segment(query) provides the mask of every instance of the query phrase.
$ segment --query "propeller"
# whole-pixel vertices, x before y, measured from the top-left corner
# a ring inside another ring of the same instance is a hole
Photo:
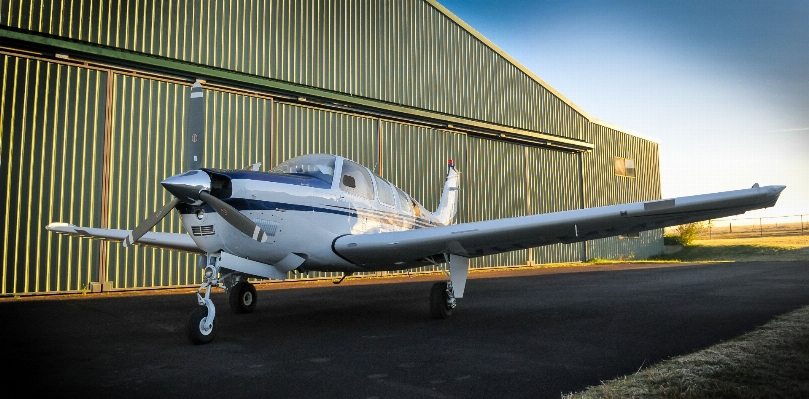
[[[201,167],[205,147],[204,140],[205,135],[204,98],[204,92],[200,83],[196,81],[192,87],[190,96],[188,132],[186,142],[187,155],[185,165],[188,172],[170,177],[160,183],[175,196],[174,198],[138,225],[122,242],[123,248],[134,244],[164,218],[173,209],[182,202],[194,205],[209,204],[226,221],[248,237],[260,242],[267,242],[268,236],[260,227],[229,204],[211,194],[211,177]]]

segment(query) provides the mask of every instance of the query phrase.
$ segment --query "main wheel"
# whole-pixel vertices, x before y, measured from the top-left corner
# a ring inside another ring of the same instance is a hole
[[[240,314],[250,313],[255,309],[257,301],[256,291],[253,285],[246,281],[240,281],[229,290],[229,303],[231,308],[235,313]]]
[[[447,292],[447,282],[437,282],[432,286],[430,298],[430,308],[433,319],[446,319],[452,315],[452,308],[448,305],[449,296]]]
[[[212,323],[209,329],[204,328],[207,320],[208,312],[208,308],[205,306],[198,306],[191,314],[187,326],[187,335],[190,341],[195,345],[206,344],[212,341],[214,334],[214,326]]]

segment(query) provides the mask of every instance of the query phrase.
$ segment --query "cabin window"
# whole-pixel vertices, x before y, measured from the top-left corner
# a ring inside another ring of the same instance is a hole
[[[376,183],[378,198],[381,203],[390,206],[395,206],[395,199],[394,194],[392,190],[391,184],[384,179],[375,174],[373,174]]]
[[[422,217],[424,213],[423,209],[419,203],[411,198],[413,208],[415,215],[418,219]]]
[[[343,160],[342,175],[340,181],[340,187],[343,191],[354,195],[372,200],[374,199],[373,183],[372,183],[370,174],[366,168],[354,162],[347,160]]]
[[[632,177],[636,177],[634,160],[620,157],[614,157],[614,170],[615,174],[619,176]]]
[[[314,178],[327,183],[330,189],[334,177],[335,157],[327,154],[312,154],[292,158],[280,164],[271,170],[270,173],[291,175],[299,177],[303,177]]]
[[[408,195],[401,190],[397,188],[397,191],[399,195],[399,206],[402,211],[408,214],[413,214],[413,209],[411,201]]]

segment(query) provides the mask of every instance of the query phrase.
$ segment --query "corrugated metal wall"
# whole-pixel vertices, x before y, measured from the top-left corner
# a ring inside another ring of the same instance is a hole
[[[54,220],[83,225],[130,229],[170,199],[158,182],[183,170],[182,138],[186,123],[186,99],[191,89],[187,85],[3,55],[2,175],[8,179],[2,198],[6,210],[3,259],[3,294],[80,290],[99,278],[99,269],[119,289],[187,285],[201,282],[193,255],[142,247],[123,250],[118,244],[87,241],[47,234],[41,227]],[[430,209],[436,208],[448,158],[454,159],[462,173],[462,197],[458,220],[465,222],[558,211],[660,198],[657,144],[595,125],[590,133],[597,150],[590,153],[573,154],[416,125],[279,102],[270,99],[210,89],[206,93],[207,130],[205,164],[219,168],[240,168],[261,161],[266,169],[283,160],[305,153],[328,152],[358,160],[407,191]],[[581,244],[560,244],[475,259],[472,267],[501,266],[582,260]],[[662,250],[659,231],[642,233],[640,239],[604,239],[587,243],[587,257],[646,257]],[[636,160],[637,178],[628,178],[612,173],[615,155]],[[182,232],[175,214],[157,226],[157,231]],[[103,178],[105,146],[109,152],[107,189]]]
[[[43,230],[46,224],[55,220],[63,220],[87,226],[97,226],[100,222],[102,157],[97,148],[103,148],[106,73],[11,56],[0,55],[1,68],[0,107],[0,175],[4,185],[0,190],[3,223],[0,250],[2,258],[2,284],[0,294],[81,290],[97,278],[99,242],[53,235]]]
[[[555,95],[442,12],[423,0],[376,1],[289,0],[268,2],[257,0],[168,1],[156,0],[73,0],[69,1],[11,0],[2,3],[0,24],[48,34],[206,65],[473,119],[572,138],[581,138],[587,128],[587,120]]]
[[[206,91],[207,140],[204,164],[217,168],[240,168],[261,161],[265,170],[290,157],[315,152],[335,153],[365,164],[415,197],[430,210],[438,205],[447,159],[453,158],[462,174],[459,222],[476,221],[660,198],[658,147],[655,143],[587,122],[580,114],[438,9],[423,1],[235,1],[79,0],[54,2],[13,0],[0,3],[0,25],[14,27],[237,71],[463,117],[594,142],[592,153],[572,154],[438,128],[276,101],[267,95],[222,87]],[[193,255],[140,247],[124,250],[118,245],[48,234],[42,227],[53,220],[88,226],[131,229],[170,198],[158,182],[182,171],[183,149],[180,139],[186,126],[188,82],[98,69],[2,54],[2,106],[0,110],[0,174],[5,180],[0,195],[3,212],[1,294],[82,291],[90,281],[111,280],[118,290],[196,284],[202,280]],[[535,248],[474,260],[472,267],[496,266],[581,260],[585,258],[647,257],[662,250],[662,231],[643,232],[638,239],[609,238],[586,243]],[[612,172],[615,155],[636,161],[637,178],[618,177]],[[178,218],[174,214],[157,226],[158,231],[181,232]]]
[[[585,206],[589,208],[624,203],[661,199],[658,144],[650,141],[599,125],[591,124],[588,140],[596,146],[594,151],[582,154],[584,168],[583,173]],[[644,258],[661,253],[663,249],[662,236],[662,228],[641,233],[639,238],[621,238],[615,237],[589,241],[587,245],[587,258]],[[628,158],[634,160],[636,169],[636,177],[617,176],[614,172],[614,157]]]
[[[280,103],[277,108],[277,127],[274,144],[275,164],[296,156],[314,153],[329,153],[346,157],[354,160],[372,168],[378,161],[378,122],[374,119],[347,114],[300,106]]]
[[[578,209],[582,208],[580,176],[579,154],[568,153],[533,147],[525,147],[527,191],[528,214],[538,214],[556,212]],[[539,263],[577,262],[581,260],[581,243],[574,244],[556,244],[531,249],[532,262]]]
[[[156,210],[172,198],[159,184],[164,178],[183,172],[183,157],[182,140],[186,122],[186,100],[190,92],[190,87],[181,85],[116,74],[113,79],[110,143],[110,186],[107,211],[108,228],[133,229]],[[116,288],[137,288],[197,283],[199,274],[193,267],[193,255],[159,249],[140,247],[123,249],[119,243],[108,243],[106,250],[105,264],[109,281],[113,281]],[[157,226],[157,231],[172,232],[183,232],[178,216],[172,213]]]
[[[465,134],[435,129],[427,127],[382,121],[380,126],[381,132],[381,152],[382,160],[379,171],[380,175],[396,185],[417,200],[429,210],[436,210],[440,201],[441,190],[445,182],[448,160],[453,159],[460,169],[464,169],[468,165],[466,154],[467,137]],[[465,170],[461,170],[461,179],[463,186],[466,176]],[[465,219],[465,213],[461,209],[459,216]]]
[[[461,173],[461,187],[465,187],[467,160],[466,152],[467,138],[465,134],[419,126],[385,121],[380,121],[381,161],[379,171],[380,175],[388,180],[417,200],[427,209],[431,211],[437,209],[446,176],[448,159],[454,159]],[[463,201],[458,213],[458,221],[464,221],[469,218]],[[426,266],[415,271],[428,271],[439,270],[437,266]]]
[[[528,213],[526,200],[525,151],[523,145],[474,137],[468,138],[466,187],[462,188],[462,202],[466,203],[468,221],[476,221],[523,216]],[[476,258],[469,263],[473,267],[516,265],[522,265],[527,263],[529,256],[528,250],[520,250],[507,253]]]
[[[170,194],[158,184],[165,178],[183,172],[185,156],[182,141],[187,124],[187,101],[191,86],[115,74],[112,104],[110,147],[112,161],[110,167],[110,191],[108,212],[109,228],[133,229],[152,212],[170,200]],[[219,91],[208,90],[205,97],[206,111],[206,147],[203,164],[207,167],[238,169],[260,161],[265,168],[271,164],[273,155],[272,134],[273,100]],[[110,244],[107,259],[108,271],[107,275],[117,288],[139,288],[196,284],[201,282],[194,255],[159,249],[139,247],[125,249],[116,244]],[[175,212],[157,226],[156,231],[180,233],[184,231]]]

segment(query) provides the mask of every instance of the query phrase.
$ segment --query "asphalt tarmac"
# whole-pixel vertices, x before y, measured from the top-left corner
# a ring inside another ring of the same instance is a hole
[[[329,283],[284,283],[259,285],[257,311],[246,315],[233,314],[221,289],[213,297],[217,306],[216,337],[210,345],[192,346],[185,336],[185,322],[197,303],[191,290],[62,296],[0,300],[0,338],[3,367],[0,382],[6,391],[22,392],[19,397],[95,397],[344,398],[525,398],[557,397],[629,373],[671,357],[689,353],[743,334],[781,314],[809,304],[809,262],[753,263],[669,266],[657,265],[596,266],[471,274],[465,296],[449,320],[431,320],[428,305],[430,286],[442,276],[352,281],[337,286]]]

